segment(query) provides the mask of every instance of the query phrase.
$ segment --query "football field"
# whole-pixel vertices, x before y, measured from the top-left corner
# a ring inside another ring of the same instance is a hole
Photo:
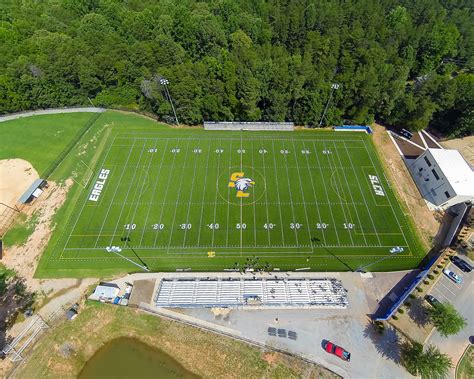
[[[183,270],[210,271],[242,268],[293,270],[297,269],[316,270],[389,270],[415,267],[422,257],[417,240],[385,176],[369,136],[361,133],[329,132],[214,132],[182,129],[158,132],[122,132],[112,136],[87,186],[82,192],[66,225],[60,228],[61,235],[47,261],[47,268],[80,269],[119,268],[131,271],[140,270],[125,258],[154,270]],[[118,248],[117,254],[109,250]]]

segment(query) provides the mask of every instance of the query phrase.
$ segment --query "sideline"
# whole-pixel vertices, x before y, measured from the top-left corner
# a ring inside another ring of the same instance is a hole
[[[73,113],[80,113],[78,112],[87,113],[102,113],[106,111],[106,108],[96,107],[70,107],[66,108],[47,109],[31,111],[21,112],[0,116],[0,122],[18,119],[20,118],[33,116],[40,115],[54,114]]]

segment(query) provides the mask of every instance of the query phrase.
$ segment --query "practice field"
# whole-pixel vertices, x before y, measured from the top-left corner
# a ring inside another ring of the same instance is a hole
[[[140,270],[135,266],[109,249],[119,247],[119,254],[139,264],[145,264],[154,270],[191,270],[206,271],[244,268],[246,264],[256,269],[355,270],[359,269],[376,270],[404,269],[416,266],[422,257],[418,242],[385,177],[369,136],[361,133],[326,132],[215,132],[178,129],[152,133],[120,132],[111,137],[88,185],[83,191],[67,224],[59,228],[61,236],[44,263],[47,270],[102,269]]]

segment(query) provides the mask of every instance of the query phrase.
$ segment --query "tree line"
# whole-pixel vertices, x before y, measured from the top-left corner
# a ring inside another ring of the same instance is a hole
[[[169,92],[174,101],[180,122],[193,125],[207,120],[292,121],[301,125],[318,126],[334,83],[338,84],[322,124],[365,124],[377,121],[416,130],[430,126],[448,135],[472,135],[474,120],[474,27],[472,2],[467,0],[155,0],[25,0],[0,2],[0,114],[36,108],[92,104],[99,106],[116,106],[150,112],[167,121],[173,113],[160,79],[169,79]]]

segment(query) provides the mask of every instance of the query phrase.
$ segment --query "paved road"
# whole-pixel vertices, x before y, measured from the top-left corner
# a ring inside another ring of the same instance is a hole
[[[0,117],[0,122],[2,122],[17,119],[24,117],[39,115],[53,114],[70,113],[86,112],[93,113],[101,113],[106,111],[106,108],[91,107],[87,107],[77,108],[71,107],[73,108],[65,108],[49,109],[30,111],[26,112],[22,112],[1,116]]]
[[[474,335],[474,304],[473,300],[474,288],[474,271],[470,273],[464,273],[454,265],[450,264],[448,268],[463,278],[463,283],[459,285],[455,283],[444,275],[436,284],[431,291],[432,295],[442,302],[450,302],[461,314],[467,321],[467,325],[459,334],[445,338],[440,335],[436,330],[427,342],[435,345],[439,347],[440,351],[451,356],[455,366],[458,361],[461,357],[469,343],[469,337]],[[450,378],[455,378],[455,367],[450,372]],[[462,257],[464,259],[474,266],[474,262],[470,261],[468,258]]]

